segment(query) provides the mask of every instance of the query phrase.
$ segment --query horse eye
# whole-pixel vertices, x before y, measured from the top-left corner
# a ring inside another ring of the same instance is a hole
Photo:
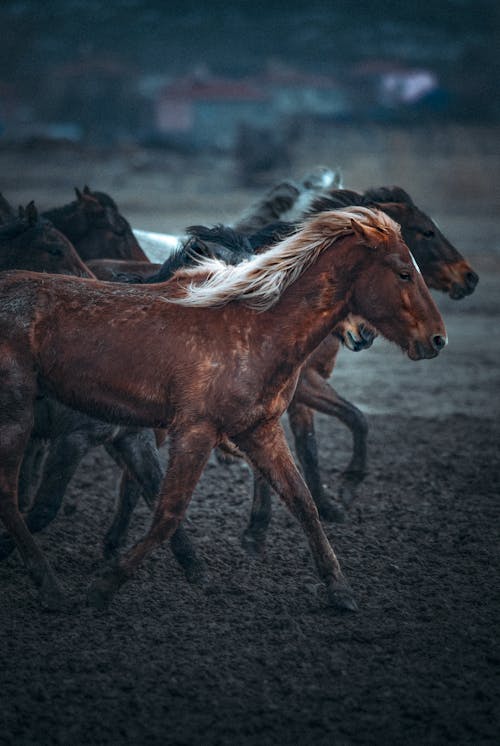
[[[411,274],[407,271],[403,271],[399,272],[399,278],[405,281],[409,281],[411,278]]]
[[[52,256],[58,257],[62,257],[63,255],[63,250],[57,247],[46,247],[46,252]]]
[[[422,235],[427,238],[430,238],[435,236],[435,232],[432,230],[425,230],[427,231],[422,231]]]

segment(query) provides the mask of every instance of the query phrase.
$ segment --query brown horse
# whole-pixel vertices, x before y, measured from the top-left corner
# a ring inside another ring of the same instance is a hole
[[[415,360],[435,357],[447,342],[444,324],[395,222],[380,212],[356,208],[321,214],[306,222],[301,230],[269,251],[235,267],[207,259],[197,268],[180,272],[168,283],[132,287],[95,281],[15,272],[0,279],[0,363],[4,384],[0,393],[0,516],[15,542],[43,598],[54,604],[61,595],[57,581],[19,514],[16,495],[19,466],[33,424],[33,405],[38,391],[48,391],[62,402],[99,417],[122,424],[169,428],[170,459],[151,527],[145,537],[95,580],[89,594],[90,603],[103,607],[152,549],[172,536],[184,517],[191,495],[213,447],[230,439],[265,477],[302,525],[331,603],[352,610],[356,605],[333,551],[323,531],[316,508],[289,452],[279,420],[291,400],[302,363],[333,327],[350,313],[360,315]]]
[[[149,261],[138,243],[127,220],[120,213],[113,199],[104,193],[91,191],[86,185],[82,191],[75,189],[77,199],[65,206],[46,211],[44,215],[63,233],[68,237],[75,247],[82,259],[87,260],[104,258]]]
[[[283,201],[283,185],[270,191],[266,199],[261,201],[253,214],[248,214],[245,219],[247,229],[255,228],[262,229],[268,216],[300,216],[305,207],[310,215],[328,209],[346,209],[354,205],[381,209],[400,224],[403,237],[416,259],[428,286],[449,294],[451,298],[458,299],[472,293],[479,278],[469,264],[444,236],[429,216],[417,207],[407,193],[399,187],[380,187],[361,194],[348,190],[331,190],[328,195],[316,196],[312,195],[308,202],[299,201],[299,191],[294,197],[290,191],[288,203]],[[357,487],[366,474],[367,443],[367,423],[362,411],[336,392],[328,382],[333,370],[340,347],[340,340],[333,334],[322,342],[303,366],[295,394],[287,410],[297,453],[305,478],[322,517],[326,520],[343,520],[343,513],[337,504],[326,497],[320,474],[314,424],[314,411],[334,416],[350,429],[353,439],[353,452],[351,460],[342,475],[340,493],[346,503],[352,500]],[[261,552],[270,516],[271,505],[269,488],[261,481],[256,484],[250,524],[243,534],[243,544],[250,552]],[[291,227],[286,224],[278,224],[268,233],[286,233]],[[290,212],[295,207],[296,213]]]
[[[40,531],[56,516],[68,484],[84,454],[96,445],[103,445],[120,467],[126,466],[128,478],[121,489],[120,502],[128,505],[142,494],[150,506],[154,504],[163,475],[154,432],[124,426],[120,427],[91,417],[66,406],[49,396],[37,397],[34,409],[34,422],[30,440],[25,451],[19,478],[19,505],[26,509],[30,502],[29,496],[36,489],[33,505],[23,517],[30,532]],[[20,208],[19,216],[11,217],[8,223],[0,226],[0,271],[23,269],[47,273],[93,278],[68,239],[45,218],[40,218],[32,201],[26,208]],[[171,544],[175,556],[183,567],[188,579],[195,581],[202,571],[187,536],[182,528],[175,535]],[[111,555],[116,547],[115,534],[123,532],[122,526],[114,523],[106,535],[104,551]],[[15,547],[10,536],[0,535],[0,560],[9,555]],[[11,216],[15,213],[4,199]]]

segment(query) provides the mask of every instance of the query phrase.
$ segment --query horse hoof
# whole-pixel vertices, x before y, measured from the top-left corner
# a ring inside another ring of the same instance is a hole
[[[115,560],[117,556],[119,551],[119,547],[114,541],[110,542],[104,541],[102,549],[103,559],[107,562]]]
[[[357,612],[359,608],[349,587],[345,582],[338,582],[338,581],[328,585],[327,588],[328,604],[333,607],[342,611]]]
[[[262,558],[265,553],[265,540],[256,536],[256,535],[247,530],[243,532],[241,539],[241,544],[244,550],[250,555],[254,557],[258,557]]]
[[[328,502],[324,502],[317,506],[320,518],[326,522],[343,523],[346,519],[345,513],[340,506],[336,505],[332,500]]]
[[[345,507],[349,507],[356,498],[357,496],[357,489],[366,476],[368,472],[360,471],[351,471],[349,472],[345,472],[342,476],[342,482],[340,486],[339,491],[342,502]]]
[[[114,567],[112,568],[107,568],[96,578],[87,591],[87,605],[98,610],[107,610],[115,593],[126,580],[126,575],[120,567]]]

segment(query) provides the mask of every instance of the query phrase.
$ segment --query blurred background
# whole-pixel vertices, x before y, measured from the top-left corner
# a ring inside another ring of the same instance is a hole
[[[163,2],[151,0],[51,0],[3,0],[0,6],[0,158],[3,165],[2,190],[15,201],[38,200],[51,205],[69,199],[68,187],[86,182],[112,191],[132,218],[157,230],[180,230],[191,217],[229,221],[262,187],[321,163],[343,167],[347,186],[358,188],[397,182],[434,207],[448,210],[466,195],[475,209],[486,210],[498,169],[498,147],[500,48],[498,33],[500,6],[491,0],[456,0],[408,2],[385,0],[376,3],[312,0],[308,2]],[[213,203],[224,192],[224,204]]]

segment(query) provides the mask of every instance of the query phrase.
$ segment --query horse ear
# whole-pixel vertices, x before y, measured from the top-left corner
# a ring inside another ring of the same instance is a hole
[[[34,225],[38,220],[38,212],[35,206],[34,201],[30,201],[26,208],[26,217],[29,224]]]
[[[351,223],[351,227],[356,235],[360,238],[365,241],[369,240],[370,237],[368,232],[363,225],[354,219],[351,218],[350,223]]]
[[[83,189],[83,193],[86,195],[91,195],[91,191],[87,184],[85,185]]]
[[[74,189],[76,196],[79,201],[81,201],[83,198],[82,192],[76,187]]]

